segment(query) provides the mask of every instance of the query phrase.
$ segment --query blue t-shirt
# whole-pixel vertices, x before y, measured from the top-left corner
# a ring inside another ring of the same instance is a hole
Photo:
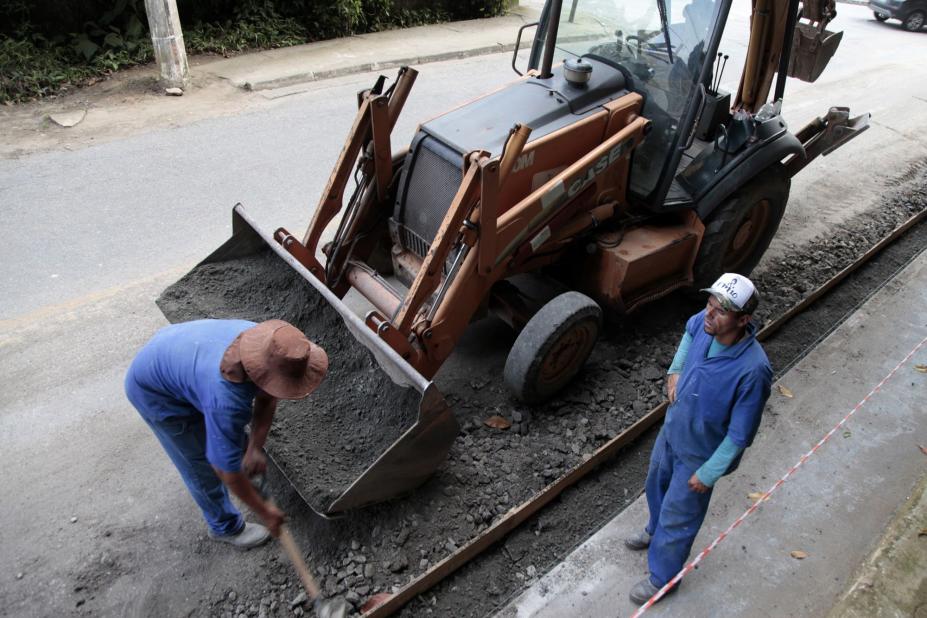
[[[704,310],[689,319],[685,329],[692,339],[678,384],[676,402],[668,409],[664,429],[665,435],[673,450],[693,470],[702,465],[715,451],[727,435],[734,444],[742,448],[750,446],[758,429],[763,409],[770,393],[772,372],[767,356],[755,338],[756,325],[749,323],[744,338],[709,359],[708,352],[714,337],[704,332]],[[732,463],[728,472],[733,471],[739,463],[739,458]]]
[[[250,421],[256,388],[252,382],[234,383],[223,379],[220,370],[220,363],[227,348],[241,332],[255,326],[254,322],[243,320],[199,320],[164,327],[138,352],[127,373],[125,387],[128,398],[144,417],[153,421],[175,418],[203,417],[205,427],[207,460],[215,467],[227,472],[240,472],[245,442],[245,428]]]

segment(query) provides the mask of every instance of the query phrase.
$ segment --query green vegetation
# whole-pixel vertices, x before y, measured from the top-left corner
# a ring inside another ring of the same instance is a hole
[[[115,71],[152,61],[152,51],[143,0],[52,1],[2,0],[0,4],[0,101],[7,104],[33,100],[94,82]],[[178,0],[187,54],[208,53],[228,55],[244,51],[282,47],[354,34],[454,20],[499,15],[504,9],[506,0],[475,0],[427,2],[408,0]]]
[[[0,33],[0,101],[23,101],[54,94],[71,85],[88,83],[119,69],[148,61],[152,55],[151,46],[141,0],[118,0],[114,6],[100,15],[98,19],[85,22],[80,32],[52,35],[40,31],[28,21],[21,18],[24,13],[28,15],[26,7],[19,5],[20,20],[18,30],[12,33]]]

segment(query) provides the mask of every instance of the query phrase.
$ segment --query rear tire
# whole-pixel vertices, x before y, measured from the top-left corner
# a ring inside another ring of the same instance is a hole
[[[602,310],[594,300],[578,292],[567,292],[556,297],[543,306],[528,322],[517,338],[508,356],[504,371],[504,379],[507,386],[516,398],[527,404],[538,404],[548,399],[572,379],[587,360],[601,331],[602,319]]]
[[[724,272],[734,272],[746,276],[750,274],[768,247],[777,230],[785,210],[790,188],[790,178],[781,164],[777,163],[762,172],[727,199],[711,213],[705,222],[705,231],[694,267],[694,284],[697,289],[708,287]]]
[[[903,28],[908,31],[913,32],[919,31],[923,26],[925,22],[925,13],[920,10],[915,10],[905,17],[902,23]]]
[[[889,17],[888,15],[874,11],[873,13],[876,20],[880,22],[885,22]]]

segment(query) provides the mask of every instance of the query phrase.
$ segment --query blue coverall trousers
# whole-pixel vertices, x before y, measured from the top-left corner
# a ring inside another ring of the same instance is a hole
[[[231,501],[227,490],[206,458],[205,449],[206,442],[205,423],[201,417],[174,417],[161,420],[153,420],[147,417],[144,410],[136,406],[139,413],[152,430],[180,474],[191,495],[199,507],[213,536],[235,535],[244,527],[243,517]]]
[[[652,536],[649,547],[648,556],[651,584],[661,588],[676,575],[684,566],[695,538],[706,515],[712,491],[702,494],[692,491],[688,486],[688,481],[695,471],[675,456],[661,429],[652,452],[645,488],[650,517],[645,531]]]

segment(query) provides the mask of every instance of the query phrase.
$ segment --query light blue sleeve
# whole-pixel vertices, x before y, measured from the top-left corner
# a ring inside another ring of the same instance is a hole
[[[678,347],[670,367],[667,372],[667,374],[677,374],[683,371],[689,347],[693,339],[691,335],[686,331],[683,336]]]
[[[733,442],[727,435],[722,442],[709,459],[696,471],[696,475],[702,483],[711,488],[723,474],[727,471],[734,459],[742,453],[744,449]]]

